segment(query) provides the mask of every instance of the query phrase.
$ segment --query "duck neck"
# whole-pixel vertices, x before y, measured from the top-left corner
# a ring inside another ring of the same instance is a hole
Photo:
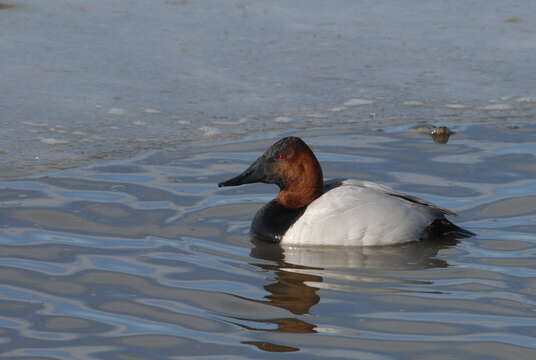
[[[309,158],[305,161],[299,163],[295,176],[290,176],[281,188],[281,190],[275,200],[280,204],[288,208],[301,208],[308,205],[323,194],[323,176],[321,168],[315,156],[311,153]]]

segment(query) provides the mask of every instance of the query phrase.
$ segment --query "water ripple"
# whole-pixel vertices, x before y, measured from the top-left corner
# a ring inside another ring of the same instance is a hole
[[[273,358],[271,352],[293,353],[300,358],[358,358],[377,359],[426,358],[441,354],[454,358],[533,358],[536,340],[532,327],[536,305],[536,238],[533,154],[536,132],[528,132],[523,146],[500,143],[504,128],[486,125],[487,139],[467,125],[463,139],[442,145],[396,128],[382,133],[360,128],[303,131],[322,159],[326,177],[353,177],[386,183],[461,212],[456,222],[479,234],[462,242],[416,243],[381,248],[289,247],[250,242],[247,232],[253,213],[274,195],[275,187],[260,185],[220,190],[214,184],[243,168],[271,142],[271,138],[151,153],[126,162],[108,162],[40,177],[0,183],[0,354],[6,358],[94,359],[157,358]]]

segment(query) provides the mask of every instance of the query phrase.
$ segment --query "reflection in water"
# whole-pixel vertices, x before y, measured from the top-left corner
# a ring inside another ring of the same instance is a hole
[[[274,273],[275,281],[263,286],[270,294],[264,297],[268,300],[260,302],[287,310],[298,316],[308,314],[311,307],[318,303],[320,299],[317,293],[318,288],[307,285],[308,282],[322,282],[322,277],[315,275],[304,274],[287,269],[288,265],[284,263],[283,250],[278,245],[265,243],[258,241],[251,252],[251,256],[263,260],[267,260],[271,263],[251,263],[255,266]],[[287,318],[257,319],[247,319],[241,318],[236,320],[246,321],[247,325],[243,323],[235,323],[238,325],[249,330],[290,333],[316,333],[315,325],[297,317],[285,317]],[[298,348],[267,342],[245,341],[241,343],[257,346],[260,350],[271,352],[291,352],[300,350]],[[266,324],[272,324],[271,328],[266,329]]]
[[[331,247],[327,246],[309,247],[299,246],[283,247],[276,244],[253,240],[254,246],[249,254],[254,258],[266,260],[274,263],[251,263],[259,268],[273,272],[276,279],[263,287],[269,292],[263,303],[285,309],[297,316],[311,314],[311,308],[321,301],[318,289],[353,290],[351,286],[342,286],[331,282],[349,281],[353,284],[361,282],[384,282],[393,280],[358,273],[362,269],[395,270],[413,270],[448,267],[447,262],[436,257],[439,250],[455,245],[458,241],[446,239],[442,241],[415,242],[396,246],[380,247]],[[285,332],[292,333],[317,333],[317,324],[310,322],[311,317],[307,317],[307,321],[296,317],[260,320],[240,318],[236,320],[245,321],[249,325],[237,324],[249,330]],[[298,351],[282,345],[263,342],[243,342],[257,346],[260,350],[277,352],[286,351]],[[395,282],[423,283],[416,281],[402,281],[396,278]],[[275,326],[270,329],[266,329],[267,322]],[[251,326],[255,322],[259,326]]]
[[[312,247],[284,246],[284,261],[289,264],[319,268],[346,268],[361,269],[365,268],[376,269],[391,269],[410,270],[447,267],[446,261],[436,258],[438,251],[452,245],[456,244],[457,240],[446,239],[439,241],[418,241],[400,245],[372,247]]]
[[[251,264],[266,270],[270,270],[274,272],[275,276],[275,281],[263,287],[271,294],[265,297],[269,300],[269,304],[289,310],[291,313],[300,315],[309,313],[310,308],[319,302],[319,297],[317,293],[318,288],[307,285],[307,283],[319,283],[323,281],[321,276],[299,272],[299,270],[322,270],[318,268],[295,266],[286,262],[283,248],[275,244],[263,243],[259,241],[254,242],[255,247],[251,250],[251,256],[255,258],[274,261],[275,265],[259,264]]]
[[[300,350],[299,348],[286,346],[282,345],[279,345],[267,342],[253,341],[243,341],[242,343],[256,346],[258,349],[269,352],[295,352]]]

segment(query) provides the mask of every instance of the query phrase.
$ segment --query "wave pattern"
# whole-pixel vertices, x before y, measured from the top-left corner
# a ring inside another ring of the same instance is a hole
[[[302,132],[320,155],[327,176],[359,178],[386,183],[460,212],[458,223],[479,235],[458,243],[442,244],[415,243],[385,248],[283,248],[268,244],[251,244],[247,232],[253,212],[272,196],[275,189],[265,184],[222,190],[214,184],[243,168],[273,140],[263,139],[150,153],[126,162],[109,162],[34,178],[0,182],[0,356],[8,359],[91,359],[272,358],[272,352],[291,352],[302,358],[417,359],[439,354],[454,358],[532,358],[536,353],[534,311],[536,304],[536,203],[534,199],[536,165],[536,133],[482,124],[467,127],[462,138],[442,146],[418,135],[395,131],[379,133],[360,128]]]

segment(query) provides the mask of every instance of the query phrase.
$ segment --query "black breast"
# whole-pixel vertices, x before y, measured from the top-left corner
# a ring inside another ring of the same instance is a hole
[[[253,237],[259,240],[276,243],[280,242],[285,233],[303,214],[307,207],[305,207],[294,209],[285,207],[276,202],[274,199],[258,210],[252,222],[250,231]],[[341,179],[333,179],[324,183],[324,193],[341,185],[343,180]]]
[[[251,233],[255,239],[277,243],[281,240],[283,236],[290,227],[303,213],[306,207],[295,209],[284,207],[274,200],[272,200],[257,211],[251,226]]]

